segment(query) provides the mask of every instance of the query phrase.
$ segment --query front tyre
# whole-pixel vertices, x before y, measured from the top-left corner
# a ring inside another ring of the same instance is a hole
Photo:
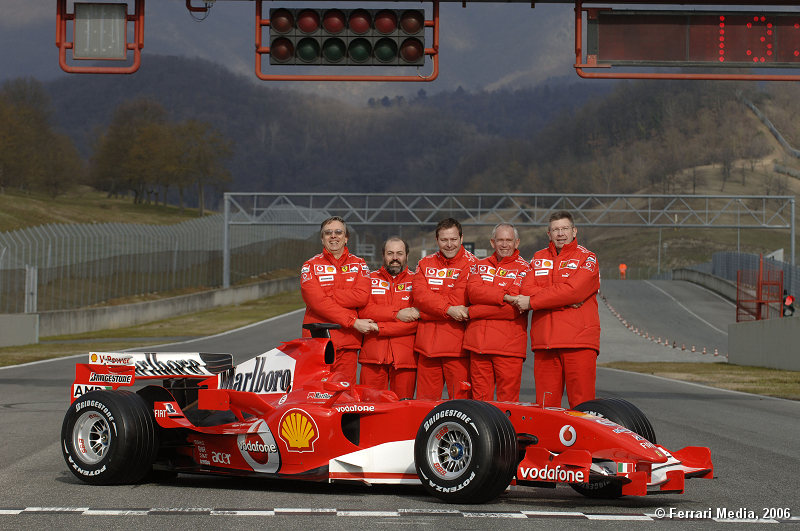
[[[644,413],[631,403],[619,398],[607,398],[603,399],[596,399],[580,404],[573,409],[607,419],[629,429],[653,443],[657,443],[654,429]],[[576,484],[571,484],[572,488],[586,497],[595,498],[618,498],[622,496],[622,488],[621,484],[607,480],[600,480],[592,482]]]
[[[65,415],[61,430],[62,453],[70,471],[78,478],[87,483],[98,485],[134,483],[142,479],[150,470],[155,459],[158,447],[157,435],[152,410],[140,395],[126,391],[92,391],[71,404]]]
[[[425,417],[416,436],[414,454],[417,473],[423,485],[433,496],[450,503],[484,503],[497,497],[506,489],[514,475],[518,461],[515,429],[510,421],[497,407],[484,402],[469,400],[453,400],[438,405]]]

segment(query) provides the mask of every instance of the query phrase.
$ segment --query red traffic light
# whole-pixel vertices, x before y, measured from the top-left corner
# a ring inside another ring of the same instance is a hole
[[[425,27],[424,10],[358,9],[276,8],[270,10],[270,60],[271,64],[294,65],[349,65],[416,66],[425,64]]]
[[[300,11],[297,17],[297,28],[304,33],[309,34],[315,32],[320,26],[320,17],[317,10],[309,9],[305,9]]]
[[[386,35],[394,32],[397,28],[397,15],[394,11],[386,10],[380,10],[375,17],[375,29],[380,33]]]

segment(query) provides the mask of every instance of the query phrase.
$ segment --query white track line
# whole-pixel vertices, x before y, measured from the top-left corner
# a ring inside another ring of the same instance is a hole
[[[713,329],[727,336],[728,332],[718,328],[704,319],[702,318],[687,307],[670,294],[657,286],[648,280],[645,280],[645,283],[649,285],[655,289],[661,292],[672,300],[687,312],[699,320]]]

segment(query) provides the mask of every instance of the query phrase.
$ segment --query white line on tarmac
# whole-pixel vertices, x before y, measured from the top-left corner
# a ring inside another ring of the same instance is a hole
[[[680,302],[674,297],[648,280],[644,282],[649,285],[655,289],[661,292],[671,299],[682,308],[690,314],[699,320],[713,329],[727,336],[728,335],[727,331],[722,330],[702,318]]]

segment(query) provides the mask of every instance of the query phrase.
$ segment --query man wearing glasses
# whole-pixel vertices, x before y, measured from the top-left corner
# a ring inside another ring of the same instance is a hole
[[[521,311],[532,309],[531,344],[534,354],[534,375],[537,404],[560,407],[565,386],[570,407],[595,398],[596,359],[599,351],[600,326],[596,294],[600,288],[599,271],[596,255],[576,242],[577,231],[571,213],[562,210],[551,215],[547,232],[550,242],[548,247],[536,252],[531,263],[532,271],[528,273],[522,283],[519,296],[513,298],[513,303]]]
[[[369,276],[370,272],[365,260],[349,253],[346,245],[350,235],[344,219],[336,216],[322,221],[320,233],[323,251],[304,263],[301,270],[301,294],[306,306],[303,324],[324,322],[339,324],[343,328],[329,331],[335,350],[335,358],[332,371],[342,373],[346,381],[356,384],[357,355],[362,343],[362,334],[371,331],[377,331],[377,325],[374,321],[358,318],[356,309],[364,306],[369,299],[371,282]],[[310,337],[310,332],[303,328],[303,337]]]

